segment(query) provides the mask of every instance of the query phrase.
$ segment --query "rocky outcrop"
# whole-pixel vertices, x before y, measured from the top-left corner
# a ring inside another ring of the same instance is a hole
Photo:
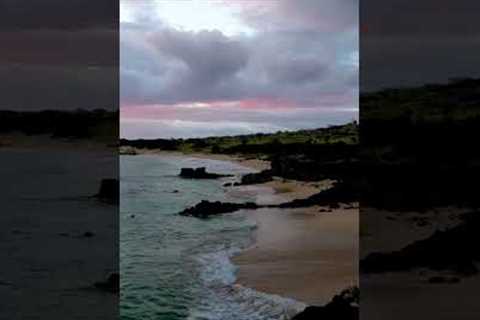
[[[206,218],[217,215],[221,214],[234,212],[238,210],[245,209],[256,209],[260,207],[260,206],[252,202],[242,203],[224,203],[219,201],[213,202],[203,200],[195,206],[188,208],[179,213],[180,215],[197,217],[198,218]]]
[[[305,199],[299,199],[284,203],[267,205],[259,205],[253,202],[241,203],[234,203],[212,202],[204,200],[192,207],[186,209],[178,214],[180,215],[197,217],[198,218],[206,218],[213,215],[217,215],[225,213],[230,213],[242,209],[276,208],[295,208],[310,207],[316,205],[325,206],[329,206],[332,208],[338,208],[340,203],[349,203],[358,201],[358,195],[353,191],[351,186],[345,183],[337,183],[331,188],[323,191]]]
[[[119,200],[119,180],[117,179],[103,179],[101,182],[100,188],[98,193],[97,193],[96,197],[102,200],[114,202],[118,202]]]
[[[137,150],[133,147],[129,146],[121,146],[119,149],[120,156],[121,155],[136,155],[138,154]]]
[[[465,221],[453,228],[443,231],[438,231],[428,238],[414,242],[398,251],[388,252],[378,252],[370,254],[360,262],[360,269],[362,273],[371,273],[394,272],[406,271],[418,268],[427,268],[438,271],[451,271],[464,276],[471,276],[479,273],[476,263],[480,261],[480,252],[478,249],[478,243],[480,243],[480,216],[478,212],[473,212],[465,217]]]
[[[119,274],[117,273],[113,273],[109,275],[109,276],[106,280],[106,281],[97,282],[94,284],[95,288],[99,289],[100,290],[109,292],[114,293],[118,293],[120,289],[120,283]]]
[[[235,184],[238,185],[248,185],[265,183],[273,180],[273,174],[272,170],[264,170],[262,171],[257,173],[253,173],[247,174],[242,176],[241,181],[242,182]]]
[[[358,305],[359,301],[359,288],[350,288],[337,295],[325,306],[309,306],[303,311],[292,318],[292,320],[359,320],[359,309]]]
[[[324,190],[305,199],[297,199],[290,202],[284,203],[279,205],[278,207],[283,208],[293,208],[308,207],[316,205],[323,206],[329,206],[332,208],[338,208],[340,203],[345,203],[343,204],[351,203],[359,201],[359,195],[357,189],[352,184],[344,182],[336,182],[330,189]]]
[[[216,179],[226,177],[231,177],[232,175],[219,174],[215,173],[211,173],[207,172],[205,167],[200,167],[198,168],[182,168],[180,173],[179,176],[183,178],[192,179]]]

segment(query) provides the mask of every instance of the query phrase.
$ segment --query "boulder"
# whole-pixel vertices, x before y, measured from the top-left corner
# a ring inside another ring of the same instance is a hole
[[[119,180],[117,179],[103,179],[101,182],[100,188],[98,193],[97,193],[96,197],[103,200],[118,202],[119,198]]]
[[[433,235],[424,239],[416,241],[399,250],[390,252],[373,252],[360,261],[360,269],[362,273],[376,273],[409,271],[415,269],[426,268],[438,271],[448,271],[453,272],[457,275],[466,277],[476,275],[480,272],[477,264],[480,260],[480,252],[477,245],[480,241],[480,234],[478,231],[480,227],[480,216],[476,210],[463,216],[464,221],[459,224],[444,231],[437,230]]]
[[[260,207],[256,204],[252,202],[242,203],[223,203],[219,201],[213,202],[203,200],[195,206],[188,208],[179,213],[180,215],[197,217],[198,218],[207,218],[211,216],[221,214],[234,212],[238,210],[245,209],[256,209]]]
[[[359,320],[359,309],[358,305],[359,301],[359,292],[358,288],[349,288],[334,297],[331,302],[324,306],[309,306],[301,312],[293,317],[292,320],[339,320],[337,319],[346,320]]]
[[[181,168],[181,171],[179,175],[180,177],[190,179],[216,179],[226,177],[230,177],[233,175],[229,175],[212,173],[207,172],[205,167],[201,167],[197,168]]]
[[[433,276],[435,277],[430,277],[428,280],[429,283],[434,284],[451,284],[460,282],[460,278],[456,277],[451,277],[437,276]]]
[[[273,180],[272,170],[265,170],[258,173],[252,173],[242,176],[241,183],[239,184],[244,185],[259,184],[268,182]]]
[[[113,273],[109,275],[109,276],[106,280],[106,281],[97,282],[94,284],[95,288],[99,289],[100,290],[114,293],[118,293],[120,289],[120,283],[119,274],[117,273]]]

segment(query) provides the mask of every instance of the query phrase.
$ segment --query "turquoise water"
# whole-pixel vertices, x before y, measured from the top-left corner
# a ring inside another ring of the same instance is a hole
[[[263,294],[234,284],[235,280],[235,267],[229,258],[252,243],[252,231],[256,226],[245,211],[204,220],[188,217],[178,216],[178,212],[202,200],[240,201],[255,200],[254,195],[240,192],[228,192],[221,186],[226,180],[185,180],[177,177],[181,167],[192,167],[205,166],[211,172],[243,174],[250,170],[228,162],[168,156],[142,155],[138,156],[122,156],[120,162],[121,181],[120,236],[121,299],[120,306],[121,319],[200,320],[243,320],[284,319],[296,302],[275,296]]]

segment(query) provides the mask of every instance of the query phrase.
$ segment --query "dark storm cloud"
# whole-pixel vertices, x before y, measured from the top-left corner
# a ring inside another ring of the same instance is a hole
[[[361,39],[361,81],[362,90],[373,90],[385,87],[408,86],[430,83],[444,82],[454,77],[480,77],[480,69],[475,67],[480,63],[479,53],[480,48],[479,38],[480,32],[480,25],[478,21],[478,13],[480,9],[480,2],[471,0],[445,1],[422,0],[416,1],[404,1],[396,0],[387,2],[376,0],[364,1],[361,7],[361,21],[363,33]]]
[[[0,30],[37,29],[76,29],[106,27],[117,29],[118,15],[119,5],[118,1],[104,0],[87,1],[82,0],[0,0]]]

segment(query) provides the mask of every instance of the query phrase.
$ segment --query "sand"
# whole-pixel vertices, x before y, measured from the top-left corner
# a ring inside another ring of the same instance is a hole
[[[302,209],[272,209],[258,210],[252,213],[252,217],[256,220],[258,227],[255,233],[255,242],[253,246],[232,259],[238,267],[237,278],[239,284],[264,292],[292,298],[305,303],[319,305],[327,303],[337,293],[348,286],[357,285],[358,277],[358,209],[340,209],[327,213],[319,213],[317,207]]]
[[[300,199],[307,198],[323,190],[330,188],[333,184],[333,180],[326,180],[315,182],[308,182],[292,180],[284,179],[275,177],[273,181],[258,185],[272,188],[275,194],[284,202],[291,201],[296,199]]]
[[[254,235],[254,245],[232,259],[237,268],[237,283],[264,292],[284,296],[309,304],[321,305],[329,302],[334,295],[347,287],[358,284],[358,241],[359,237],[358,218],[358,209],[338,209],[331,212],[320,213],[320,206],[300,209],[266,209],[251,211],[251,218],[255,220],[258,227]],[[228,188],[226,192],[249,192],[256,195],[256,202],[260,204],[275,204],[308,197],[330,187],[334,181],[306,182],[276,178],[271,182],[260,184]],[[165,154],[235,162],[240,165],[259,171],[271,168],[269,162],[257,159],[246,159],[239,156],[173,152],[154,150],[136,150],[138,154]]]
[[[427,282],[431,276],[451,275],[448,271],[440,272],[424,269],[417,270],[366,275],[361,277],[361,313],[368,316],[369,320],[435,319],[444,320],[453,319],[470,320],[477,319],[480,312],[480,305],[478,301],[478,289],[480,285],[480,276],[462,278],[459,283],[449,284],[432,284]],[[370,208],[361,208],[361,241],[362,245],[361,258],[372,252],[388,252],[400,249],[413,242],[430,237],[437,230],[443,230],[455,225],[460,221],[459,215],[470,210],[448,207],[420,213],[416,212],[391,212],[378,210]],[[418,224],[419,218],[427,223]]]
[[[240,156],[234,155],[216,154],[198,153],[200,152],[185,153],[178,151],[168,151],[157,149],[141,149],[129,147],[120,147],[120,154],[124,154],[128,155],[128,152],[134,152],[137,154],[164,155],[175,156],[186,156],[194,158],[227,161],[234,162],[245,167],[253,169],[255,171],[261,171],[265,170],[270,169],[270,162],[265,160],[258,159],[252,158],[245,158]]]
[[[284,296],[309,304],[321,305],[329,302],[335,294],[347,287],[358,284],[358,241],[359,237],[358,218],[358,209],[338,209],[331,212],[321,213],[319,207],[298,209],[263,209],[250,212],[257,225],[252,247],[234,257],[233,262],[238,267],[236,283],[263,292]],[[260,184],[228,188],[226,192],[249,192],[256,195],[256,202],[260,204],[276,204],[308,197],[330,187],[334,181],[306,182],[277,178],[270,182]],[[163,154],[185,156],[216,160],[230,161],[257,171],[270,169],[270,162],[257,159],[246,159],[239,156],[173,152],[154,150],[135,150],[141,154]]]

